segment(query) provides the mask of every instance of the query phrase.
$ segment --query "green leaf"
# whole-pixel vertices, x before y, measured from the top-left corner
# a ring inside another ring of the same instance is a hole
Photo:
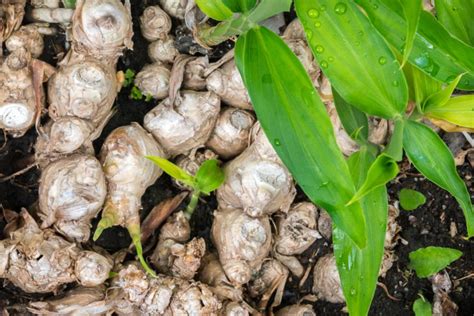
[[[131,69],[127,69],[124,74],[125,79],[123,83],[123,87],[126,87],[130,86],[133,82],[135,77],[135,71]]]
[[[446,104],[449,100],[456,87],[460,80],[462,76],[462,74],[461,74],[453,81],[447,86],[443,89],[429,96],[426,100],[422,106],[422,110],[425,111],[426,108],[441,107]]]
[[[406,81],[395,56],[383,39],[367,18],[357,7],[353,1],[345,0],[321,0],[317,1],[295,0],[296,11],[304,27],[309,44],[324,73],[344,100],[366,113],[386,118],[398,116],[403,113],[407,104],[408,96]]]
[[[359,200],[378,187],[383,186],[391,180],[398,174],[399,170],[398,166],[395,160],[391,157],[384,153],[381,153],[377,158],[370,167],[367,172],[367,177],[362,185],[346,205],[350,205]]]
[[[350,179],[349,169],[337,145],[331,123],[325,108],[318,95],[307,73],[298,59],[280,37],[262,26],[249,31],[238,39],[235,50],[235,60],[252,101],[258,118],[265,132],[276,151],[303,190],[312,201],[327,210],[335,223],[351,237],[359,247],[364,247],[366,243],[365,222],[360,204],[356,203],[349,207],[345,207],[345,203],[351,198],[355,191],[354,185]]]
[[[208,194],[216,189],[223,183],[225,179],[225,175],[223,171],[219,166],[217,160],[206,160],[200,167],[197,172],[195,177],[196,185],[197,189],[203,193]]]
[[[394,123],[394,130],[391,136],[390,142],[384,151],[388,156],[392,157],[395,161],[400,162],[403,158],[403,136],[404,124],[403,120],[396,120]]]
[[[429,247],[417,249],[417,250],[409,253],[409,257],[410,261],[409,266],[410,268],[415,270],[418,277],[423,278],[428,277],[434,274],[447,267],[451,263],[461,257],[462,252],[456,249],[440,247],[429,246]]]
[[[428,12],[422,11],[420,17],[419,23],[412,50],[408,60],[422,71],[442,82],[449,83],[462,73],[468,72],[458,85],[458,89],[474,90],[474,84],[474,48],[465,44],[454,37]],[[391,0],[355,0],[365,11],[375,27],[393,47],[401,53],[405,42],[404,35],[407,28],[407,24],[403,17],[403,12],[398,2]]]
[[[461,126],[474,129],[474,95],[464,95],[462,96],[454,97],[448,100],[448,102],[442,106],[430,106],[425,109],[425,115],[429,117],[446,121]]]
[[[248,11],[254,7],[256,3],[256,0],[223,0],[224,4],[234,12],[242,12],[244,13]]]
[[[76,5],[76,0],[63,0],[64,6],[65,8],[74,9]]]
[[[279,13],[289,11],[291,6],[292,0],[262,0],[254,7],[249,11],[240,15],[237,18],[224,21],[215,26],[211,27],[204,24],[200,25],[195,33],[196,40],[205,45],[212,46],[216,45],[234,36],[242,34],[258,24],[260,22]]]
[[[141,100],[143,99],[143,95],[139,88],[137,86],[133,86],[131,90],[130,97],[131,99],[136,100]]]
[[[337,92],[333,87],[332,91],[334,99],[335,106],[339,117],[343,126],[346,131],[353,139],[365,142],[368,140],[369,130],[367,115],[345,101]]]
[[[455,165],[454,160],[450,151],[446,145],[436,133],[428,127],[414,121],[408,120],[405,123],[403,144],[406,154],[415,167],[427,178],[435,184],[451,193],[456,199],[463,210],[466,221],[468,236],[470,237],[474,236],[474,210],[471,201],[470,195],[465,184],[458,174]]]
[[[171,162],[166,159],[156,156],[144,156],[153,162],[157,165],[166,173],[175,179],[182,182],[187,185],[193,187],[195,186],[195,181],[193,176],[189,174],[178,166]]]
[[[223,0],[195,0],[196,5],[198,6],[200,10],[208,16],[215,20],[219,21],[223,21],[228,19],[232,17],[233,13],[223,2]]]
[[[414,66],[410,64],[406,64],[404,67],[405,74],[407,79],[410,90],[410,100],[416,101],[417,108],[421,111],[421,106],[426,100],[429,96],[441,90],[442,86],[442,82],[436,80],[430,76],[420,70]]]
[[[474,4],[474,0],[435,0],[436,10],[438,19],[448,31],[462,41],[474,47],[474,25],[473,20]]]
[[[431,316],[432,314],[432,307],[430,303],[423,297],[421,297],[416,300],[413,305],[413,311],[415,314],[415,316]]]
[[[414,210],[425,203],[426,201],[426,197],[421,193],[415,190],[403,188],[399,193],[399,200],[401,207],[405,210],[409,211]]]
[[[334,252],[343,290],[346,300],[350,315],[367,315],[376,287],[384,250],[384,246],[388,207],[386,187],[378,187],[361,199],[361,203],[367,223],[367,229],[368,235],[367,246],[363,249],[358,249],[349,237],[340,229],[336,225],[333,230],[333,236]],[[362,146],[360,151],[351,155],[348,162],[353,180],[359,188],[366,177],[367,171],[370,165],[374,161],[375,156],[371,154],[366,146]]]
[[[422,0],[398,0],[403,9],[405,20],[407,25],[405,45],[403,49],[403,56],[402,67],[406,62],[411,52],[413,45],[414,40],[418,26],[420,14],[422,10]]]

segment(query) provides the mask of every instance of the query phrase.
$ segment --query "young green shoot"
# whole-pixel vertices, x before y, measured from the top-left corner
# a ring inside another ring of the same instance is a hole
[[[414,210],[425,203],[426,201],[426,197],[421,193],[415,190],[403,188],[399,193],[399,200],[401,207],[405,210],[409,211]]]
[[[147,156],[145,157],[158,165],[163,171],[178,181],[191,188],[192,193],[190,201],[186,209],[185,215],[189,219],[192,215],[198,203],[201,194],[208,195],[219,187],[224,182],[225,178],[224,171],[218,166],[218,161],[213,159],[205,161],[199,168],[194,176],[179,167],[168,160],[157,156]]]

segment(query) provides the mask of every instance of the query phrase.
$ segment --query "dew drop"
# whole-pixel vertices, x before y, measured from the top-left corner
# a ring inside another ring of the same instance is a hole
[[[317,53],[321,53],[324,52],[324,47],[320,45],[316,45],[315,49]]]
[[[385,57],[381,56],[378,60],[379,64],[381,65],[385,65],[387,61]]]
[[[334,60],[334,59],[331,55],[328,59],[329,62],[333,62]]]
[[[313,36],[313,32],[311,30],[307,30],[306,33],[307,39],[310,40],[311,40],[312,36]]]
[[[430,62],[429,58],[427,56],[423,55],[419,56],[420,57],[415,58],[415,61],[416,65],[422,68],[425,68],[429,66]]]
[[[334,9],[336,14],[342,15],[346,13],[347,9],[347,5],[344,3],[340,2],[336,4]]]
[[[275,140],[274,138],[274,142],[275,146],[280,146],[281,144],[280,140],[276,138]]]
[[[395,79],[392,83],[393,86],[398,87],[399,86],[399,82],[396,80]]]
[[[321,22],[317,21],[314,23],[314,25],[317,29],[318,28],[321,26]]]
[[[327,62],[323,60],[322,62],[321,60],[320,66],[323,68],[327,68],[328,67],[328,63]]]
[[[356,296],[356,292],[357,293],[355,288],[351,288],[350,293],[350,294],[354,296],[355,294]]]
[[[316,9],[310,9],[309,11],[308,9],[308,13],[307,11],[309,17],[311,18],[315,18],[319,17],[320,14],[318,10]]]

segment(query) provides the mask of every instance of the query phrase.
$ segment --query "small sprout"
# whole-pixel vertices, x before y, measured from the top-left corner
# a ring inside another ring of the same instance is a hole
[[[145,102],[151,102],[149,101],[153,100],[153,96],[151,94],[147,94],[145,98]]]
[[[200,195],[203,194],[208,195],[219,187],[224,182],[225,178],[224,171],[218,166],[218,161],[213,159],[205,161],[198,170],[195,176],[193,176],[173,163],[160,157],[152,156],[145,156],[159,166],[166,173],[178,181],[192,188],[193,191],[190,202],[186,210],[186,215],[189,219],[196,208]]]
[[[413,307],[413,311],[415,314],[415,316],[431,316],[432,314],[432,307],[430,303],[420,294],[420,298],[419,298],[414,302]]]
[[[405,210],[409,211],[414,210],[425,203],[426,201],[426,197],[421,193],[415,190],[409,189],[405,189],[404,187],[399,193],[399,199],[401,207]]]
[[[410,262],[409,267],[415,270],[418,277],[422,278],[431,276],[432,275],[447,267],[451,263],[460,258],[462,254],[462,252],[456,249],[441,247],[428,246],[428,247],[419,249],[410,253],[409,256]]]
[[[133,83],[136,73],[135,71],[131,69],[127,69],[125,72],[125,80],[123,84],[124,87],[128,87],[133,84]]]
[[[143,94],[138,87],[134,86],[133,86],[131,90],[130,97],[131,99],[136,100],[142,100],[143,98]]]

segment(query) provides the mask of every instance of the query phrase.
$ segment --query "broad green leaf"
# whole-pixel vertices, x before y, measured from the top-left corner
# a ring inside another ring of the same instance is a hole
[[[420,14],[422,10],[422,0],[398,0],[402,6],[405,19],[407,25],[405,45],[403,49],[403,56],[402,67],[406,62],[411,52],[419,21]]]
[[[450,99],[447,103],[442,106],[432,106],[425,108],[425,115],[431,118],[433,118],[446,121],[456,125],[474,129],[474,95],[461,95],[463,96],[454,97]]]
[[[279,36],[263,27],[257,27],[250,30],[238,39],[235,50],[235,60],[253,104],[258,118],[265,132],[276,151],[303,190],[312,201],[327,210],[335,223],[351,237],[359,247],[364,247],[366,242],[365,222],[360,204],[356,203],[349,207],[344,206],[356,190],[351,180],[348,167],[337,145],[331,123],[325,108],[318,95],[308,75],[299,60]]]
[[[404,112],[408,98],[407,85],[399,64],[396,58],[381,36],[371,24],[367,18],[357,7],[353,1],[345,0],[321,0],[317,1],[295,0],[297,14],[304,27],[308,42],[325,75],[330,79],[331,83],[344,100],[366,113],[386,118],[391,118],[399,115]]]
[[[402,160],[403,158],[403,137],[404,121],[402,120],[396,120],[394,123],[395,126],[389,143],[385,149],[384,152],[385,153],[396,161],[398,162]]]
[[[189,174],[178,166],[171,162],[166,159],[156,156],[144,156],[153,162],[157,165],[166,173],[175,179],[184,183],[185,184],[193,187],[195,185],[193,176]]]
[[[357,248],[350,238],[340,229],[336,225],[333,230],[333,236],[334,252],[343,290],[346,300],[350,315],[367,315],[376,287],[384,250],[384,245],[388,208],[386,187],[379,187],[371,192],[361,199],[361,202],[366,220],[368,236],[367,246],[362,250]],[[362,146],[361,150],[353,154],[348,160],[349,165],[352,177],[359,188],[366,177],[367,171],[370,165],[374,161],[375,156],[369,153],[368,147]]]
[[[406,154],[415,167],[427,178],[435,184],[451,193],[456,199],[460,205],[464,213],[469,238],[474,236],[474,210],[471,201],[470,195],[465,184],[458,174],[456,169],[454,160],[450,151],[438,134],[425,125],[406,119],[405,123],[403,144]]]
[[[213,159],[214,160],[208,160],[203,163],[198,170],[195,177],[196,184],[198,190],[206,194],[208,194],[216,189],[223,183],[225,179],[225,175],[222,169],[218,166],[218,161]]]
[[[458,77],[447,86],[445,88],[440,90],[433,94],[428,97],[422,106],[422,110],[425,111],[426,108],[441,107],[446,104],[449,100],[456,87],[462,76],[463,75],[459,75]]]
[[[204,24],[198,26],[195,36],[200,43],[210,46],[216,45],[230,38],[244,33],[262,21],[270,17],[279,13],[289,11],[291,6],[292,0],[262,0],[250,10],[234,19],[230,19],[222,22],[215,26],[211,27]]]
[[[458,85],[458,89],[473,90],[474,86],[474,48],[465,44],[454,37],[428,12],[422,11],[420,17],[419,23],[412,50],[408,60],[417,67],[427,74],[442,82],[449,83],[462,73],[467,73]],[[404,36],[407,26],[403,16],[403,12],[397,1],[389,0],[355,0],[365,11],[375,27],[393,47],[401,53],[405,42]]]
[[[410,268],[415,270],[418,277],[423,278],[428,277],[439,272],[441,270],[445,268],[451,263],[461,257],[462,252],[456,249],[440,247],[429,246],[429,247],[417,249],[417,250],[409,253],[409,257],[410,261],[409,266]]]
[[[432,307],[430,303],[423,297],[421,297],[416,300],[413,305],[413,311],[415,314],[415,316],[432,316]]]
[[[332,89],[333,96],[336,109],[339,117],[343,126],[346,131],[353,139],[363,141],[368,141],[369,127],[368,122],[367,115],[348,103],[339,95],[335,89]]]
[[[406,64],[404,67],[405,74],[409,85],[410,91],[410,100],[416,101],[417,108],[421,111],[421,105],[425,102],[428,97],[442,89],[442,82],[435,79],[420,70],[416,67],[410,64]]]
[[[198,6],[200,10],[208,16],[215,20],[219,21],[223,21],[228,19],[232,17],[233,13],[224,3],[223,0],[195,0],[196,5]]]
[[[242,12],[244,13],[248,11],[254,7],[256,3],[256,0],[222,0],[226,6],[232,10],[234,12]]]
[[[399,200],[401,207],[405,210],[409,211],[414,210],[425,203],[426,201],[426,197],[421,193],[415,190],[403,188],[399,193]]]
[[[474,0],[435,0],[436,10],[438,19],[448,31],[462,41],[474,47],[474,25],[473,21],[474,5]]]
[[[398,174],[399,170],[398,166],[395,160],[391,157],[382,152],[372,164],[369,168],[367,172],[367,176],[362,184],[355,194],[347,204],[348,205],[352,204],[360,199],[365,196],[372,191],[381,186],[383,186],[391,180]]]

